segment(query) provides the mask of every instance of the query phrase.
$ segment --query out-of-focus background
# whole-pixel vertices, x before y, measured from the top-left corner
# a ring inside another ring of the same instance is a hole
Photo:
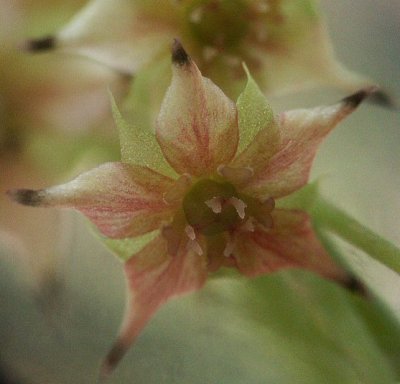
[[[30,56],[14,49],[26,38],[53,32],[73,15],[85,1],[0,0],[0,136],[1,155],[0,164],[0,346],[0,382],[19,384],[95,383],[99,364],[116,334],[123,311],[125,288],[121,265],[94,237],[82,216],[69,212],[55,213],[18,206],[7,201],[3,191],[13,187],[39,188],[65,179],[79,170],[118,155],[108,144],[116,141],[115,128],[111,118],[107,90],[109,86],[117,97],[122,95],[127,80],[100,66],[81,59],[49,54]],[[308,274],[286,272],[259,282],[211,281],[202,293],[170,303],[158,313],[110,379],[109,383],[297,383],[389,383],[400,378],[394,367],[398,359],[400,332],[379,308],[370,313],[357,299],[349,298],[338,288]],[[320,151],[313,169],[313,177],[325,176],[322,184],[324,195],[375,231],[400,246],[400,155],[400,112],[365,104],[331,134]],[[400,2],[396,0],[321,1],[330,33],[338,58],[350,68],[371,77],[400,101]],[[394,273],[350,249],[354,266],[400,320],[400,278]],[[271,99],[272,105],[278,110],[328,103],[346,96],[337,91],[322,89],[302,94]],[[39,256],[33,260],[27,255],[33,250]],[[90,153],[82,153],[81,146],[91,147]],[[67,167],[62,161],[73,158]],[[32,157],[39,147],[41,155]]]

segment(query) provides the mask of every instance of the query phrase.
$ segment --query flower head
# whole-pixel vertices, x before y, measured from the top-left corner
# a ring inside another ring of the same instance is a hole
[[[336,59],[316,0],[173,0],[159,1],[119,0],[111,2],[107,0],[92,0],[68,23],[53,36],[27,41],[26,49],[37,52],[54,49],[60,52],[81,55],[100,62],[125,74],[136,74],[142,69],[167,54],[169,41],[178,35],[189,49],[202,72],[223,88],[226,93],[237,96],[246,80],[241,67],[242,60],[246,62],[263,91],[274,92],[292,91],[317,84],[340,87],[346,90],[359,88],[371,84],[369,80],[346,69]]]
[[[15,190],[10,192],[13,199],[25,205],[43,206],[72,207],[84,213],[106,237],[114,239],[139,238],[141,246],[125,262],[125,273],[129,283],[130,295],[124,321],[118,338],[103,366],[105,373],[115,366],[157,309],[171,297],[199,289],[204,285],[209,274],[223,267],[235,268],[242,274],[250,277],[292,267],[309,269],[325,277],[346,284],[349,275],[333,262],[314,234],[309,217],[305,212],[279,208],[279,200],[307,184],[311,164],[320,143],[336,124],[353,111],[373,89],[363,90],[333,105],[285,112],[275,117],[258,87],[249,74],[247,86],[235,105],[213,82],[204,77],[178,41],[174,42],[172,55],[173,67],[172,82],[163,101],[157,123],[156,132],[137,132],[135,141],[126,141],[127,128],[122,126],[122,162],[104,164],[79,176],[71,182],[39,191]],[[116,110],[117,121],[121,118]]]

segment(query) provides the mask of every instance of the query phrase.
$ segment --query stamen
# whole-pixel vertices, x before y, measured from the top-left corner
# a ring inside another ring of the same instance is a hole
[[[221,213],[222,209],[222,202],[220,197],[213,197],[212,199],[205,201],[205,203],[213,212],[213,213],[217,214]]]
[[[187,225],[185,228],[185,232],[186,234],[189,238],[189,240],[187,244],[188,249],[192,250],[200,256],[203,254],[203,251],[200,245],[196,239],[196,234],[194,229],[191,225]]]
[[[196,235],[193,227],[189,225],[188,224],[185,228],[185,232],[187,236],[188,236],[190,240],[194,241],[196,239]]]
[[[242,230],[246,232],[254,232],[255,230],[254,220],[251,216],[240,228]]]
[[[231,197],[228,201],[233,205],[237,212],[240,218],[243,219],[245,218],[245,209],[247,206],[247,204],[242,201],[242,200],[235,197]]]
[[[203,254],[203,251],[199,243],[195,240],[189,240],[187,244],[188,248],[196,253],[200,256],[204,255]]]
[[[235,245],[234,241],[231,240],[233,239],[229,239],[227,242],[227,243],[223,252],[223,255],[226,257],[230,257],[233,252]]]
[[[198,7],[192,11],[189,16],[189,18],[191,22],[196,24],[200,23],[200,22],[203,17],[203,11],[204,11],[202,7]]]
[[[270,5],[264,0],[265,1],[261,0],[256,6],[257,11],[261,13],[267,13],[270,9]]]
[[[208,62],[212,60],[218,55],[218,51],[215,47],[209,46],[205,46],[202,51],[202,54],[205,61]]]

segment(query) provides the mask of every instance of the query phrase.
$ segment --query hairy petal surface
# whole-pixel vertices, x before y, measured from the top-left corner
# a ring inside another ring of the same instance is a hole
[[[235,154],[238,142],[237,114],[235,104],[213,83],[208,79],[203,77],[196,65],[183,49],[179,42],[175,41],[172,58],[173,62],[173,75],[172,82],[163,101],[157,123],[157,138],[167,160],[178,173],[188,173],[197,176],[213,172],[221,164],[229,163]]]
[[[187,246],[187,238],[182,237],[176,254],[171,255],[168,251],[167,241],[161,234],[135,255],[130,258],[125,265],[125,271],[130,295],[128,299],[124,320],[117,340],[104,361],[102,373],[106,375],[113,370],[138,335],[159,307],[172,297],[200,289],[205,283],[207,276],[207,269],[205,256],[200,256]]]
[[[302,268],[310,270],[328,278],[341,281],[345,280],[347,274],[334,263],[314,234],[309,216],[304,212],[300,211],[276,209],[272,212],[273,224],[273,228],[269,230],[256,229],[254,232],[248,232],[240,233],[236,239],[235,244],[234,256],[236,260],[239,271],[244,274],[250,276],[255,276],[273,272],[285,268]]]
[[[307,183],[312,163],[318,148],[322,141],[337,124],[348,115],[353,112],[356,108],[375,88],[368,88],[344,99],[335,105],[304,109],[293,110],[282,113],[279,117],[279,124],[281,139],[278,149],[264,169],[260,170],[245,188],[250,193],[260,197],[265,196],[280,197],[290,194],[303,186]]]
[[[125,164],[117,163],[106,163],[94,169],[82,174],[73,180],[65,184],[38,191],[26,190],[17,190],[9,192],[12,198],[18,202],[26,205],[37,206],[71,207],[80,211],[88,217],[106,237],[119,238],[137,236],[158,228],[162,222],[170,218],[172,207],[163,201],[163,196],[174,184],[173,180],[156,172],[144,167]]]

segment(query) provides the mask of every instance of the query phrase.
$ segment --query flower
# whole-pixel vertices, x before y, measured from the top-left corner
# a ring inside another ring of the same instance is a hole
[[[202,76],[198,68],[179,42],[175,40],[172,51],[173,73],[172,81],[163,101],[157,122],[156,133],[139,131],[133,133],[136,140],[128,141],[129,131],[116,110],[117,121],[121,126],[122,162],[107,163],[83,174],[65,184],[37,191],[25,189],[13,190],[8,193],[17,202],[31,206],[50,207],[73,207],[87,216],[107,238],[117,239],[138,238],[140,248],[129,257],[124,266],[130,292],[125,318],[117,340],[103,364],[103,374],[112,370],[158,308],[172,297],[200,289],[205,283],[209,274],[223,267],[235,268],[243,275],[251,277],[272,272],[284,268],[305,268],[346,285],[353,282],[347,272],[333,262],[314,234],[309,217],[305,212],[280,208],[279,202],[307,183],[312,162],[319,144],[334,127],[357,107],[362,100],[372,92],[372,88],[362,90],[334,105],[288,111],[275,118],[264,97],[249,73],[247,86],[235,105],[214,83]]]
[[[15,48],[22,35],[28,29],[43,27],[51,17],[51,12],[45,1],[31,3],[0,1],[0,58],[0,166],[2,174],[0,181],[0,190],[5,191],[17,183],[28,182],[33,186],[38,187],[56,182],[56,177],[79,156],[76,137],[74,139],[74,150],[59,151],[64,161],[68,152],[69,162],[64,162],[62,167],[58,166],[57,161],[53,155],[51,161],[45,160],[46,166],[38,166],[46,155],[36,149],[58,145],[62,148],[72,147],[72,137],[73,127],[80,127],[80,138],[94,125],[104,121],[109,110],[108,103],[104,90],[108,83],[113,82],[116,95],[122,93],[122,81],[114,72],[96,64],[81,60],[80,74],[76,74],[76,59],[60,65],[60,58],[52,57],[33,58]],[[13,260],[31,279],[33,292],[43,301],[42,293],[48,299],[46,294],[50,287],[53,294],[55,285],[59,283],[60,275],[60,249],[61,237],[57,228],[65,225],[58,212],[48,210],[29,212],[22,207],[15,207],[3,193],[0,197],[0,249],[6,249],[0,256],[1,260],[11,255]],[[49,229],[45,234],[35,223],[39,221]],[[70,2],[64,9],[65,13],[71,6]]]
[[[180,37],[193,56],[200,69],[229,95],[237,97],[246,80],[241,67],[241,61],[246,62],[263,91],[283,93],[321,84],[341,88],[348,91],[369,85],[371,81],[346,69],[336,59],[317,1],[309,0],[176,0],[159,1],[121,0],[110,2],[106,0],[92,0],[68,23],[54,35],[26,41],[26,49],[36,52],[54,49],[60,52],[80,55],[94,60],[125,74],[136,74],[151,63],[156,63],[167,54],[169,41],[176,36]]]
[[[59,181],[60,174],[68,172],[84,155],[87,163],[101,131],[107,137],[109,146],[111,134],[109,128],[112,117],[109,108],[109,101],[104,91],[111,82],[114,94],[119,98],[125,92],[126,80],[108,68],[79,58],[63,62],[53,54],[35,58],[15,48],[27,29],[42,31],[54,16],[54,2],[18,2],[0,1],[0,74],[0,166],[2,174],[0,181],[0,190],[4,191],[24,180],[37,188]],[[66,229],[65,221],[58,212],[48,210],[29,212],[22,207],[15,207],[3,193],[0,197],[0,248],[8,250],[4,254],[12,255],[14,261],[31,277],[35,294],[40,295],[50,287],[54,289],[54,280],[59,279],[62,238],[60,228]],[[71,11],[72,1],[62,7],[63,14]],[[35,223],[39,221],[48,228],[45,235]],[[96,125],[96,138],[91,136]],[[49,148],[51,148],[51,161],[49,161]]]

